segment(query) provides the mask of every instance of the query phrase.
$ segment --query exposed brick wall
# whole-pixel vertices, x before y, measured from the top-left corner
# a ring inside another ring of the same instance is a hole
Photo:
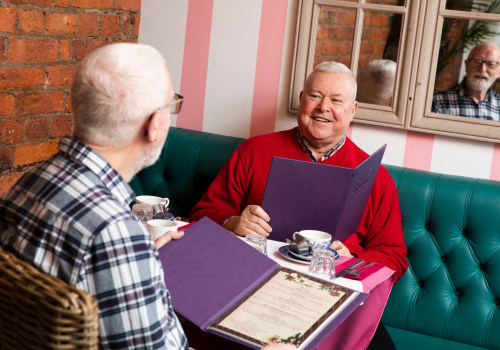
[[[71,134],[72,128],[70,97],[70,87],[78,62],[92,50],[113,42],[137,42],[140,17],[141,0],[0,0],[0,195],[7,191],[18,178],[28,169],[56,152],[59,138]]]

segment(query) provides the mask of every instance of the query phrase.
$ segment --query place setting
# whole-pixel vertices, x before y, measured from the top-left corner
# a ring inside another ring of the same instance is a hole
[[[151,235],[154,241],[155,240],[170,230],[177,231],[179,227],[183,226],[181,222],[176,220],[175,216],[169,212],[168,206],[170,202],[169,199],[157,196],[147,195],[136,196],[135,203],[132,207],[132,211],[142,223],[146,226],[147,230]]]
[[[333,255],[335,260],[339,260],[339,254],[333,249],[329,248],[332,237],[331,235],[325,232],[316,230],[303,230],[294,233],[291,240],[287,239],[288,244],[279,248],[280,255],[289,260],[299,263],[309,265],[311,262],[315,251],[323,250],[330,251]]]

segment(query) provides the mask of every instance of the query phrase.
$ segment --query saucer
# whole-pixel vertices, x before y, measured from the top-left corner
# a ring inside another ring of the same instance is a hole
[[[278,250],[280,254],[281,255],[285,258],[292,261],[303,264],[310,264],[310,257],[309,260],[304,260],[307,258],[301,256],[301,258],[298,258],[299,255],[295,254],[295,256],[291,254],[293,254],[293,253],[289,251],[289,245],[287,245],[280,247],[279,250]],[[339,260],[339,255],[335,250],[335,260]]]
[[[307,256],[299,254],[296,253],[289,249],[288,250],[288,254],[298,259],[305,260],[310,262],[312,258],[312,255],[307,255]]]

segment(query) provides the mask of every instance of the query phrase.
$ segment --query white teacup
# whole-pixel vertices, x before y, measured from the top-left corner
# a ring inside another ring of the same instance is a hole
[[[295,244],[301,253],[305,250],[309,250],[309,254],[313,254],[315,250],[326,249],[331,244],[332,237],[329,233],[321,231],[315,230],[302,230],[293,234],[293,244]]]
[[[170,199],[161,197],[148,195],[146,195],[136,196],[135,201],[137,203],[146,204],[151,205],[151,206],[160,204],[164,206],[164,207],[168,207],[169,201],[169,200]]]
[[[176,221],[167,220],[163,219],[151,219],[153,220],[148,220],[146,226],[148,231],[154,240],[155,240],[164,234],[168,231],[172,230],[173,231],[177,231],[178,227],[178,225]]]

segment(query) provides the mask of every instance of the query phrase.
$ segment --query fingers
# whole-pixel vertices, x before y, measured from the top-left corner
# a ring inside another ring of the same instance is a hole
[[[267,237],[272,230],[271,226],[269,224],[270,218],[268,214],[259,206],[255,205],[248,205],[242,212],[240,216],[233,216],[228,219],[225,224],[224,227],[229,230],[240,236],[245,236],[252,233],[256,233]]]
[[[171,230],[166,232],[166,233],[155,240],[155,245],[156,249],[160,248],[171,240],[173,239],[177,239],[181,238],[184,234],[184,231],[173,231]]]
[[[331,243],[329,247],[335,250],[340,254],[338,255],[349,257],[353,257],[348,248],[341,242],[337,240]]]

